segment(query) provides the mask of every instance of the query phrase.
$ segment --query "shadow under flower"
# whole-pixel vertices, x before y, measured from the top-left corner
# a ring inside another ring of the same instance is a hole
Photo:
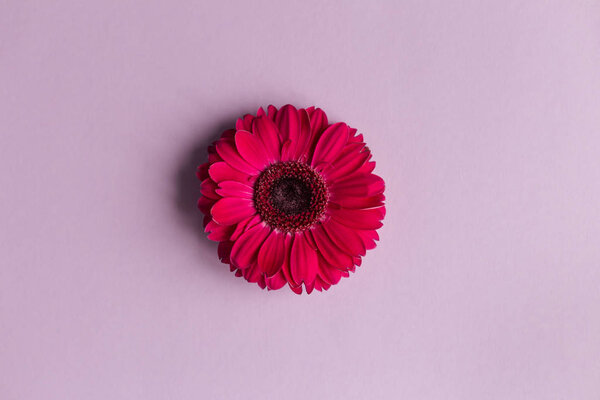
[[[220,137],[222,132],[227,129],[233,128],[237,117],[234,117],[215,125],[213,129],[203,129],[199,132],[197,140],[189,146],[189,150],[185,153],[177,167],[175,180],[176,184],[176,191],[175,206],[177,211],[180,215],[184,225],[186,226],[199,237],[201,245],[207,249],[211,248],[211,255],[215,258],[215,263],[219,263],[216,254],[216,242],[210,241],[204,231],[203,220],[204,216],[197,207],[197,203],[200,196],[200,182],[195,172],[200,164],[207,162],[208,158],[207,148]]]

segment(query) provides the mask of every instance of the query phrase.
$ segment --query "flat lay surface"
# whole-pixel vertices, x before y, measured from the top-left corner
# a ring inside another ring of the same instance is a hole
[[[254,1],[51,1],[0,1],[0,399],[64,399],[585,399],[600,399],[600,31],[599,1],[528,2],[424,1]],[[206,147],[242,115],[272,104],[279,106],[322,107],[331,122],[343,121],[362,132],[377,164],[374,172],[386,181],[386,215],[377,248],[369,251],[357,271],[326,292],[299,296],[286,289],[268,292],[235,276],[217,259],[216,246],[202,231],[196,167],[206,160]]]

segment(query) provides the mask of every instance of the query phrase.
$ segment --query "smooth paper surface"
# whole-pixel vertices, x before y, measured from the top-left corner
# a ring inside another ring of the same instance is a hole
[[[600,391],[600,6],[597,1],[177,1],[46,1],[0,1],[0,398],[10,400],[65,399],[461,399],[599,399]],[[327,292],[298,296],[287,289],[269,293],[233,276],[217,257],[217,247],[202,232],[195,168],[206,159],[206,147],[239,116],[270,105],[287,105],[323,107],[332,122],[344,121],[363,133],[386,185],[386,216],[377,248],[369,252],[355,274]]]

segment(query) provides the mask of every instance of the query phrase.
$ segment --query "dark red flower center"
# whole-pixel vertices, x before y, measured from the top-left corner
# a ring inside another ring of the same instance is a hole
[[[324,180],[321,175],[307,165],[299,162],[281,162],[270,166],[261,173],[254,186],[254,203],[259,214],[266,223],[273,228],[286,232],[292,232],[304,230],[310,228],[324,213],[328,198],[328,191]]]

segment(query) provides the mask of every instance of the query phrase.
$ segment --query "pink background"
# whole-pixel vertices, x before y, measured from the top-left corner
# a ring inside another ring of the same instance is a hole
[[[408,1],[289,2],[261,1],[12,1],[0,1],[0,399],[28,399],[600,399],[600,1]],[[205,159],[205,145],[240,115],[270,104],[321,105],[333,121],[345,120],[364,133],[387,185],[388,212],[379,247],[368,254],[359,272],[324,294],[296,296],[287,290],[269,293],[234,276],[216,258],[216,246],[201,235],[194,167]]]

